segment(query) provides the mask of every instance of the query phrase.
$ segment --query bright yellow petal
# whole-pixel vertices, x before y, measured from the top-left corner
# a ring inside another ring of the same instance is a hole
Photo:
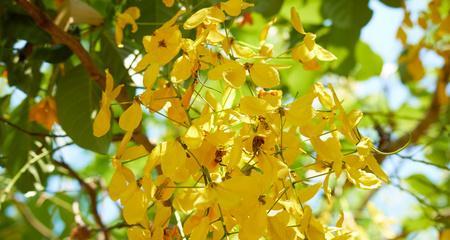
[[[172,105],[168,110],[168,115],[169,119],[179,124],[185,124],[189,122],[189,120],[188,116],[184,107],[182,106],[181,101],[177,100],[178,101],[173,100],[175,101],[172,101]]]
[[[383,170],[375,158],[372,154],[370,154],[365,157],[367,164],[367,165],[372,172],[378,177],[385,182],[389,182],[389,178],[388,176]]]
[[[147,229],[143,228],[139,226],[132,226],[134,227],[129,227],[127,230],[127,235],[129,240],[146,240],[150,239],[151,235],[150,231]]]
[[[302,189],[298,190],[298,195],[301,202],[304,203],[313,198],[317,193],[320,189],[322,185],[320,182]]]
[[[271,88],[276,86],[279,85],[280,81],[278,71],[272,66],[268,64],[261,62],[255,62],[250,69],[250,76],[254,83],[258,86],[265,88]]]
[[[209,230],[209,219],[208,217],[204,217],[197,226],[193,229],[189,238],[191,240],[202,240],[207,239],[207,235]]]
[[[272,110],[274,110],[274,107],[273,107],[264,100],[253,96],[245,96],[241,98],[239,106],[242,113],[253,116],[262,115]]]
[[[306,33],[305,37],[304,38],[304,42],[306,46],[308,49],[308,50],[312,51],[314,48],[316,44],[315,42],[316,36],[315,34],[311,33]]]
[[[291,104],[289,109],[286,112],[286,119],[291,123],[297,126],[302,126],[307,124],[311,121],[314,116],[314,111],[312,107],[312,103],[315,98],[315,94],[307,94],[299,98]]]
[[[183,25],[183,28],[187,30],[193,29],[195,28],[204,22],[206,18],[209,13],[210,9],[208,8],[203,8],[196,12],[187,19]]]
[[[177,83],[179,83],[189,78],[192,74],[191,63],[189,59],[186,55],[181,55],[175,62],[173,66],[172,70],[170,74],[171,76],[171,80]]]
[[[152,88],[158,76],[160,68],[160,65],[159,65],[155,63],[153,64],[151,64],[145,71],[143,77],[143,83],[145,88],[150,89]]]
[[[248,47],[242,46],[242,45],[235,42],[231,45],[233,52],[233,54],[240,58],[252,58],[257,55],[256,54],[253,50]]]
[[[121,157],[121,160],[131,160],[143,157],[149,154],[145,147],[143,145],[139,145],[137,146],[133,146],[126,149],[125,150]]]
[[[323,61],[332,61],[337,59],[337,58],[334,54],[320,46],[321,45],[315,44],[314,48],[314,52],[318,60]]]
[[[145,216],[148,203],[148,200],[144,194],[140,189],[137,189],[124,205],[123,211],[122,211],[125,221],[129,224],[135,224],[141,221]]]
[[[292,6],[291,11],[291,23],[296,31],[302,34],[306,34],[303,27],[301,20],[294,6],[293,8]]]
[[[110,128],[111,114],[110,110],[109,105],[107,106],[102,106],[94,120],[93,125],[93,132],[94,136],[99,137],[103,136],[104,135],[108,132]]]
[[[260,43],[265,41],[269,32],[270,28],[277,20],[277,18],[275,17],[265,25],[259,36],[259,39]]]
[[[311,52],[304,43],[301,43],[292,49],[292,58],[303,63],[308,62],[314,59],[315,58],[315,54],[312,50]]]
[[[241,8],[242,0],[227,0],[229,1],[223,2],[220,5],[222,10],[223,10],[230,16],[237,16],[241,14]]]
[[[234,88],[238,88],[243,85],[246,79],[246,72],[243,66],[239,63],[235,61],[228,61],[216,67],[208,72],[208,78],[212,80],[217,80],[224,79],[230,86]]]
[[[230,86],[234,88],[238,88],[243,85],[246,79],[246,74],[245,70],[242,65],[238,64],[227,70],[223,72],[223,78]]]
[[[127,109],[123,112],[119,120],[119,124],[120,128],[124,130],[124,131],[131,132],[138,127],[142,118],[142,110],[140,104],[136,101],[134,101],[132,105]]]
[[[130,7],[123,12],[129,15],[134,19],[136,20],[137,19],[140,17],[140,9],[137,7]]]
[[[126,190],[128,183],[122,172],[120,170],[116,169],[110,181],[108,188],[109,195],[111,199],[115,201],[119,199],[121,194]]]
[[[165,148],[164,155],[160,158],[161,163],[161,167],[163,174],[171,179],[176,182],[180,182],[185,181],[188,177],[188,170],[185,166],[187,158],[186,152],[179,142],[175,141],[171,141],[162,145],[163,148]],[[188,159],[191,160],[195,161],[192,159]]]

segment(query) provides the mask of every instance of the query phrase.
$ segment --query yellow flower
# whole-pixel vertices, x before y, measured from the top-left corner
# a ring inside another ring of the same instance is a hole
[[[243,85],[246,79],[246,73],[245,69],[241,64],[236,61],[230,60],[225,60],[223,63],[210,70],[208,73],[208,78],[211,80],[220,80],[222,79],[233,88],[238,88]]]
[[[155,111],[160,111],[166,104],[167,103],[171,101],[177,96],[175,90],[170,86],[166,86],[155,90],[147,89],[144,93],[140,95],[141,102],[148,108],[152,111],[157,112]]]
[[[291,22],[294,28],[298,32],[304,36],[304,40],[299,44],[292,50],[292,58],[303,63],[306,70],[315,70],[319,68],[319,66],[315,60],[316,59],[323,61],[332,61],[337,59],[336,56],[316,43],[315,42],[316,35],[312,33],[305,32],[303,27],[299,16],[294,7],[291,7]]]
[[[146,72],[144,74],[144,83],[146,88],[151,88],[156,79],[159,72],[159,68],[172,60],[178,53],[181,47],[182,36],[176,21],[180,15],[184,13],[182,9],[173,17],[165,23],[150,36],[145,36],[143,39],[143,43],[146,53],[134,69],[137,73],[147,68]]]
[[[174,123],[183,124],[187,124],[189,123],[189,119],[184,107],[183,107],[182,103],[179,99],[175,99],[171,101],[171,105],[167,112],[169,120],[176,122]]]
[[[256,116],[265,114],[266,113],[275,109],[275,107],[270,104],[264,99],[252,96],[245,96],[240,99],[240,111],[245,114],[252,116]]]
[[[306,34],[306,32],[305,32],[300,18],[295,8],[293,6],[291,9],[291,23],[296,31],[302,34]]]
[[[128,224],[136,224],[147,218],[146,211],[150,201],[149,196],[145,193],[145,189],[151,187],[147,184],[143,184],[144,191],[137,185],[135,177],[132,171],[125,167],[120,163],[116,160],[114,160],[113,164],[116,165],[116,170],[112,178],[108,187],[108,191],[111,198],[113,201],[119,200],[123,206],[123,216],[125,220]]]
[[[249,70],[251,79],[257,86],[265,88],[271,88],[276,86],[280,84],[279,74],[276,68],[269,64],[263,62],[263,61],[259,61],[252,64],[251,65]]]
[[[172,70],[170,74],[172,82],[179,83],[189,78],[193,73],[193,68],[195,68],[194,64],[186,54],[184,54],[181,56],[174,62]]]
[[[94,136],[99,137],[103,136],[109,131],[110,127],[110,122],[111,116],[110,105],[113,100],[119,95],[121,90],[123,86],[122,84],[113,89],[114,82],[112,77],[108,69],[105,70],[106,76],[106,86],[104,92],[102,93],[101,106],[99,111],[97,114],[93,123],[93,130]]]
[[[181,182],[186,181],[190,174],[189,170],[186,165],[187,161],[186,153],[184,149],[178,141],[171,141],[162,143],[159,147],[160,154],[161,168],[164,175],[165,176],[169,177],[172,181],[177,182]]]
[[[122,113],[119,120],[119,124],[120,128],[127,132],[133,132],[139,125],[142,118],[142,110],[140,104],[136,101],[134,101],[132,105]]]
[[[180,49],[181,45],[181,33],[177,25],[158,29],[150,36],[145,36],[143,39],[143,44],[145,49],[147,53],[138,64],[135,69],[136,73],[141,71],[151,64],[164,65],[173,59],[178,53]]]
[[[341,151],[341,146],[340,142],[338,138],[332,134],[333,135],[324,141],[320,139],[320,137],[310,139],[311,142],[318,155],[318,160],[330,163],[337,177],[339,177],[341,173],[342,169],[343,155]]]
[[[140,12],[139,8],[135,7],[129,7],[129,8],[124,11],[124,12],[117,15],[116,19],[115,30],[115,34],[116,44],[120,47],[122,47],[123,35],[123,30],[129,23],[132,27],[132,31],[133,33],[137,31],[138,27],[135,21],[137,19],[140,17]]]
[[[302,96],[293,102],[286,111],[286,120],[290,123],[296,126],[303,126],[311,122],[316,113],[317,112],[313,109],[312,104],[317,95],[312,92],[310,92],[303,96]]]
[[[305,37],[303,42],[297,45],[292,51],[292,55],[293,59],[297,60],[305,64],[311,64],[316,59],[323,61],[332,61],[337,59],[336,56],[316,43],[315,42],[316,35],[311,33],[306,33]]]
[[[201,24],[210,25],[210,24],[221,23],[225,21],[225,16],[221,9],[215,6],[212,7],[206,8],[204,8],[199,10],[188,18],[183,25],[183,28],[187,30],[193,29],[197,27]]]
[[[362,156],[370,170],[379,178],[385,182],[389,182],[389,178],[388,176],[383,170],[373,155],[371,151],[373,147],[373,145],[370,139],[366,137],[363,137],[357,145],[357,149],[358,153]]]
[[[127,233],[128,239],[133,240],[143,240],[150,239],[150,235],[151,235],[149,230],[141,227],[135,226],[131,226],[133,227],[128,228]]]
[[[231,16],[235,17],[240,15],[242,10],[246,9],[246,8],[254,6],[254,4],[245,2],[242,0],[228,0],[228,1],[220,3],[221,9],[225,11],[229,16]]]
[[[330,88],[332,92],[334,104],[333,109],[337,113],[337,117],[340,122],[340,124],[337,128],[351,143],[356,144],[360,141],[360,137],[359,133],[356,127],[362,117],[362,112],[358,111],[354,111],[349,114],[346,113],[338,98],[336,93],[335,93],[334,89],[330,84]]]

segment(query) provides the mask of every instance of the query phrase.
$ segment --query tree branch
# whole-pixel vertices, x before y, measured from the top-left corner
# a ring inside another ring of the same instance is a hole
[[[447,59],[442,69],[441,70],[440,75],[437,81],[436,88],[429,108],[425,116],[423,117],[410,134],[406,134],[394,141],[381,141],[379,148],[384,152],[392,152],[400,148],[409,141],[412,144],[416,144],[420,140],[421,136],[425,134],[432,124],[438,120],[441,109],[446,106],[448,102],[448,97],[446,96],[445,89],[449,81],[450,75],[450,61]],[[380,188],[378,188],[370,191],[359,207],[357,209],[357,214],[360,214],[364,210],[367,203],[376,193]],[[425,161],[413,160],[414,161],[435,166],[447,170],[448,168],[438,165],[433,164]],[[386,159],[386,155],[377,154],[376,157],[380,163]],[[402,156],[398,155],[400,158],[406,158]]]
[[[26,12],[35,21],[37,25],[53,37],[54,41],[65,45],[78,57],[81,63],[94,81],[104,90],[106,80],[103,72],[99,71],[97,67],[87,51],[83,47],[78,40],[54,24],[48,16],[44,13],[35,5],[28,0],[15,0],[17,4],[21,6]],[[139,128],[139,133],[133,135],[133,139],[138,143],[143,145],[149,152],[155,147],[142,132],[141,128]],[[120,102],[131,102],[124,88],[116,99]],[[122,108],[125,109],[131,104],[121,104]]]
[[[43,133],[37,132],[33,132],[23,128],[15,124],[4,118],[0,116],[0,122],[3,122],[13,128],[15,128],[15,129],[31,136],[46,137],[58,138],[63,137],[67,137],[67,135],[60,135]]]
[[[385,145],[381,146],[381,151],[386,152],[391,152],[395,151],[400,148],[409,141],[412,144],[416,144],[420,139],[426,133],[433,123],[439,119],[439,115],[442,109],[448,104],[449,98],[446,94],[445,90],[450,78],[450,60],[447,58],[444,65],[440,71],[440,75],[438,79],[436,84],[436,88],[429,108],[425,115],[416,126],[411,133],[406,134],[396,140]],[[385,155],[378,155],[377,158],[381,161],[385,160]]]
[[[89,54],[75,38],[67,33],[57,26],[34,4],[27,0],[15,0],[28,14],[34,20],[37,25],[51,35],[56,42],[61,43],[65,45],[71,49],[73,53],[77,55],[83,65],[95,82],[104,89],[105,83],[105,77],[102,72],[99,71],[89,55]]]
[[[94,219],[100,230],[103,234],[105,240],[109,240],[109,234],[108,229],[104,224],[97,209],[97,205],[98,203],[96,190],[89,184],[82,179],[75,170],[72,169],[67,163],[54,160],[53,163],[67,171],[67,174],[77,180],[80,185],[85,191],[88,195],[89,199],[91,203],[90,206]]]

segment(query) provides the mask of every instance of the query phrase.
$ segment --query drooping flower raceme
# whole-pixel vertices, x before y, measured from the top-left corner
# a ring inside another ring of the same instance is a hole
[[[326,226],[322,218],[314,215],[309,201],[322,191],[331,206],[334,201],[332,190],[342,178],[362,189],[373,189],[390,180],[373,155],[374,146],[370,139],[361,135],[356,127],[363,116],[359,110],[346,112],[333,87],[316,83],[309,89],[303,89],[302,95],[289,101],[283,99],[283,90],[269,89],[280,86],[279,66],[273,62],[272,48],[266,41],[270,27],[274,27],[275,19],[266,25],[259,36],[260,44],[255,51],[236,39],[223,25],[226,19],[237,16],[252,5],[241,0],[230,0],[188,14],[182,10],[143,40],[145,54],[134,70],[144,74],[144,92],[135,97],[132,103],[119,117],[119,126],[125,133],[113,158],[114,174],[108,188],[111,199],[121,202],[124,221],[130,225],[127,236],[131,239],[221,239],[235,236],[240,239],[350,239],[351,232],[343,227],[344,215],[340,215],[335,227]],[[142,107],[167,118],[174,128],[176,137],[168,137],[162,142],[158,142],[150,152],[142,146],[133,144],[130,139],[144,117]],[[292,50],[291,57],[301,62],[306,69],[316,69],[319,61],[333,61],[336,57],[316,43],[315,35],[305,31],[296,10],[291,10],[291,22],[296,31],[304,37]],[[94,123],[95,135],[101,135],[109,130],[109,104],[116,97],[121,86],[113,89],[111,77],[103,94],[102,106]],[[126,163],[146,157],[147,163],[140,173],[133,172]],[[179,28],[179,19],[186,19],[182,26],[187,31],[195,31],[192,38],[184,37]],[[304,179],[303,171],[315,172],[317,174]],[[312,185],[308,180],[314,178],[320,180]],[[343,144],[354,151],[343,151]],[[208,84],[214,84],[221,89],[211,88]]]

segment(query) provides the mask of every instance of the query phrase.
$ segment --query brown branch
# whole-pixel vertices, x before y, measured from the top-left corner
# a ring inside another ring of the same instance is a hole
[[[27,0],[15,0],[28,14],[34,20],[37,25],[51,35],[56,42],[61,43],[65,45],[71,49],[73,53],[77,55],[80,60],[82,64],[88,72],[91,77],[104,89],[105,83],[105,78],[103,74],[99,71],[89,55],[89,54],[75,38],[67,33],[57,26],[34,4]]]
[[[35,21],[37,25],[53,37],[54,41],[65,45],[78,57],[81,63],[94,81],[104,90],[105,85],[105,75],[100,71],[98,69],[89,54],[83,47],[77,39],[60,28],[53,23],[50,18],[35,5],[27,0],[15,0],[17,4],[21,6],[27,13]],[[133,139],[138,143],[143,145],[149,152],[155,147],[142,132],[141,128],[139,128],[139,133],[133,135]],[[123,88],[117,99],[120,102],[131,102],[129,97]],[[127,109],[130,104],[121,104],[122,108]]]
[[[437,121],[442,108],[446,106],[448,102],[448,96],[446,96],[445,89],[449,81],[450,75],[450,62],[447,57],[445,64],[441,70],[440,75],[437,81],[436,88],[429,108],[425,116],[423,117],[410,134],[406,134],[393,142],[389,141],[381,141],[379,147],[382,151],[387,152],[392,152],[400,148],[410,140],[410,144],[416,144],[419,140],[427,131],[433,123]],[[360,215],[365,208],[367,203],[377,192],[381,188],[377,188],[370,191],[366,197],[357,209],[357,215]],[[380,163],[384,161],[386,157],[386,155],[377,154],[377,158]],[[432,164],[424,161],[419,161],[426,164]],[[443,166],[435,166],[441,168]],[[405,158],[400,156],[398,157]]]
[[[447,58],[444,65],[440,71],[440,75],[438,79],[436,84],[436,88],[430,105],[426,114],[425,115],[411,132],[411,133],[406,134],[394,141],[386,144],[380,147],[383,152],[391,152],[395,151],[400,148],[409,141],[410,144],[416,144],[420,139],[428,130],[432,124],[438,121],[441,110],[447,106],[449,98],[446,94],[445,90],[450,78],[450,60]],[[378,155],[377,158],[381,161],[385,160],[385,155]]]
[[[67,171],[67,174],[77,180],[80,185],[85,191],[88,195],[89,199],[91,203],[90,206],[94,219],[100,230],[103,234],[105,240],[109,240],[109,233],[108,229],[104,224],[97,209],[97,205],[98,203],[96,190],[88,183],[81,178],[76,171],[71,168],[67,163],[54,160],[53,163]]]

